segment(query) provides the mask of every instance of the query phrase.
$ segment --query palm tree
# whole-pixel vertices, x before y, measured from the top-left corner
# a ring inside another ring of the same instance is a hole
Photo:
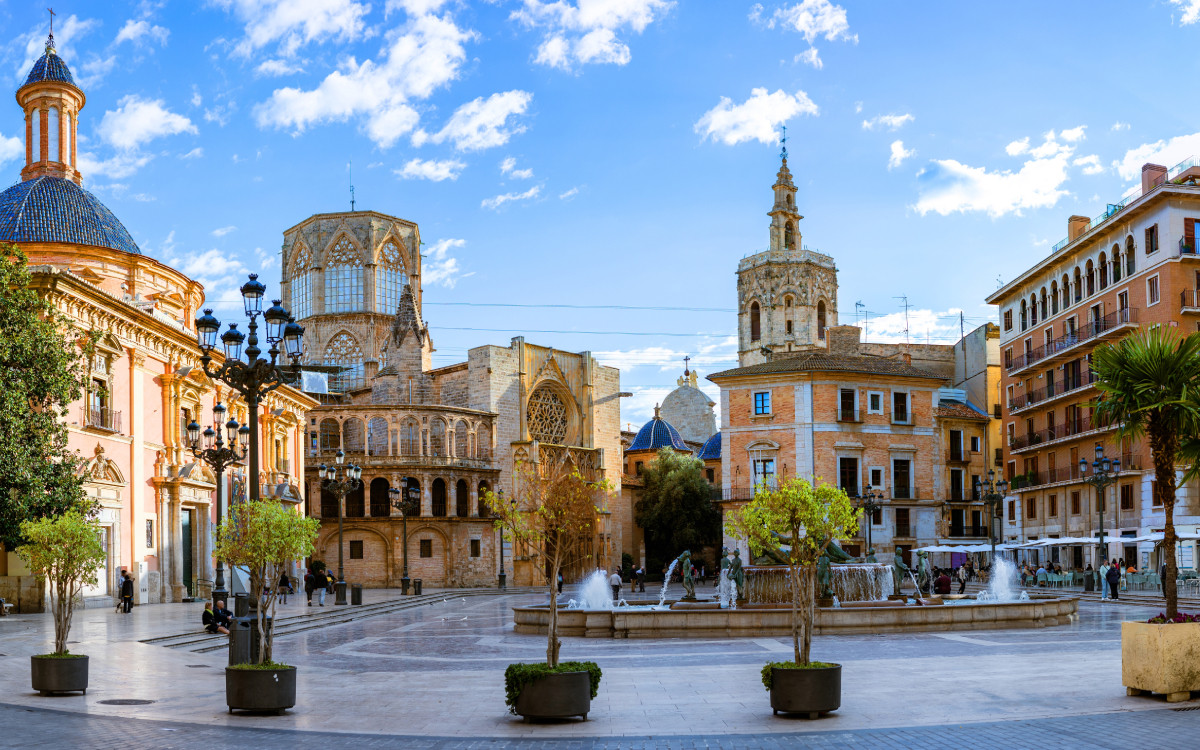
[[[1200,333],[1183,336],[1173,328],[1154,326],[1141,329],[1113,344],[1096,348],[1092,354],[1092,369],[1098,377],[1097,388],[1101,394],[1095,413],[1097,424],[1120,423],[1120,437],[1136,438],[1144,436],[1149,440],[1155,472],[1154,503],[1163,507],[1165,516],[1163,546],[1166,559],[1166,575],[1163,582],[1167,617],[1177,614],[1176,567],[1176,535],[1173,518],[1176,488],[1176,464],[1181,456],[1181,444],[1195,438],[1200,420]]]

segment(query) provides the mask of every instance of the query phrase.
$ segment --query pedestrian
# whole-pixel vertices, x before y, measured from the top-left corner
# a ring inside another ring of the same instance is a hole
[[[609,578],[609,582],[612,590],[612,594],[614,605],[619,599],[619,595],[622,581],[619,570],[615,569]]]
[[[311,569],[307,569],[304,578],[304,588],[307,600],[307,606],[312,607],[312,598],[316,585],[315,576]]]
[[[960,586],[958,592],[960,595],[965,593],[965,589],[968,579],[969,574],[967,565],[965,563],[958,569],[958,577]]]
[[[637,570],[638,592],[643,594],[645,591],[645,577],[646,573],[643,567],[639,566]]]
[[[287,597],[290,592],[291,594],[291,583],[286,571],[280,573],[281,574],[278,585],[278,593],[281,598],[283,604],[287,604]]]
[[[333,593],[334,589],[335,580],[330,571],[326,568],[320,575],[324,578],[319,581],[321,585],[319,592],[319,606],[324,606],[326,596]]]
[[[121,600],[124,613],[130,613],[133,605],[134,585],[132,575],[126,570],[124,580],[121,586]]]
[[[1165,597],[1165,585],[1166,571],[1167,567],[1165,561],[1160,568],[1160,591]]]
[[[1109,599],[1108,592],[1107,576],[1108,570],[1108,565],[1107,560],[1102,560],[1099,568],[1098,569],[1098,586],[1101,596],[1101,601]]]
[[[116,604],[115,612],[120,613],[122,609],[122,603],[121,592],[127,571],[128,570],[122,567],[116,579],[114,589]]]
[[[1109,585],[1111,597],[1114,600],[1119,599],[1118,589],[1121,579],[1121,570],[1117,565],[1117,561],[1114,560],[1108,569],[1106,579]]]

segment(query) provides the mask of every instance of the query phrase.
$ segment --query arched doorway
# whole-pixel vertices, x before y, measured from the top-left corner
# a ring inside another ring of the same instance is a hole
[[[335,519],[339,516],[338,509],[338,502],[337,497],[327,490],[322,488],[321,493],[321,516],[324,518],[331,518]]]
[[[467,483],[464,479],[459,479],[456,484],[456,515],[459,517],[469,517],[469,491]]]
[[[356,490],[347,493],[345,501],[346,505],[345,512],[345,517],[350,518],[360,518],[365,516],[365,494],[361,482]]]
[[[490,516],[490,511],[484,499],[490,487],[486,481],[481,481],[478,486],[478,492],[477,496],[478,504],[478,513],[479,517],[486,518]]]
[[[447,494],[445,480],[438,478],[433,481],[432,488],[432,515],[435,517],[445,517],[447,514]]]
[[[370,515],[373,517],[387,517],[391,515],[391,510],[389,490],[389,483],[387,479],[382,477],[377,477],[370,482]]]

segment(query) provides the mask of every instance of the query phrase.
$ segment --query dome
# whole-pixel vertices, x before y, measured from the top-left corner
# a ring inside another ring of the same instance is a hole
[[[22,87],[47,80],[63,82],[75,85],[73,77],[65,62],[57,54],[52,45],[48,44],[45,54],[34,63]]]
[[[675,428],[659,416],[657,407],[655,416],[639,430],[628,450],[632,451],[643,450],[652,450],[656,451],[666,446],[681,452],[691,452]]]
[[[719,460],[721,457],[721,447],[722,443],[721,432],[718,431],[709,438],[704,444],[698,456],[702,460]]]
[[[679,386],[668,394],[662,401],[661,415],[672,424],[686,441],[703,444],[717,429],[713,403],[706,394],[697,387],[695,379],[695,371],[691,371],[685,376],[679,379]]]
[[[140,255],[139,248],[126,229],[113,213],[94,196],[70,180],[48,176],[42,176],[16,184],[0,194],[0,241],[17,243],[48,242],[104,247]]]

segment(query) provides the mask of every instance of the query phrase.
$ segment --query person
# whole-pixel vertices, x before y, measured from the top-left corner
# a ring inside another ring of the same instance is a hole
[[[1099,576],[1098,581],[1098,586],[1101,596],[1101,601],[1107,600],[1109,598],[1107,581],[1108,565],[1107,560],[1102,560],[1099,568],[1098,569]]]
[[[312,607],[312,598],[316,585],[315,575],[311,569],[307,569],[304,578],[304,588],[307,600],[307,606]]]
[[[286,571],[281,573],[280,579],[278,585],[278,592],[281,598],[283,604],[287,604],[287,597],[290,592],[291,594],[291,583]]]
[[[639,566],[636,573],[639,594],[645,592],[645,571],[643,567]]]
[[[216,623],[221,626],[228,628],[231,624],[233,617],[233,613],[227,609],[225,601],[220,600],[216,602],[216,606],[213,611]]]
[[[126,570],[124,580],[121,586],[121,600],[124,613],[130,613],[133,605],[132,603],[134,594],[134,582],[131,574]]]
[[[334,589],[335,579],[329,570],[325,569],[321,574],[324,580],[320,580],[321,587],[319,591],[319,606],[324,606],[325,600],[327,594],[332,594]]]
[[[204,610],[202,614],[202,624],[205,631],[211,634],[228,634],[229,630],[218,622],[213,609],[212,601],[206,601],[204,605]]]
[[[120,613],[123,606],[121,592],[127,571],[128,570],[122,567],[117,577],[114,590],[115,591],[116,607],[115,612]]]
[[[314,573],[314,592],[316,595],[319,606],[324,606],[327,591],[328,583],[326,575],[327,571],[322,570]]]
[[[960,595],[965,593],[965,589],[969,576],[969,571],[968,566],[965,562],[958,570],[959,588],[958,592]]]
[[[557,576],[557,593],[561,594],[563,590],[563,577],[560,571]]]
[[[1166,571],[1167,567],[1165,561],[1161,566],[1159,571],[1160,585],[1160,593],[1163,593],[1165,596],[1165,585]]]
[[[933,587],[934,591],[933,592],[938,595],[947,595],[951,593],[952,582],[949,576],[943,571],[942,571],[939,576],[935,579]]]
[[[614,569],[609,579],[609,581],[612,591],[613,602],[615,603],[619,600],[619,596],[622,583],[621,575],[618,569]]]
[[[1108,569],[1106,577],[1110,589],[1111,599],[1115,600],[1119,599],[1118,589],[1121,579],[1121,570],[1114,559]]]

